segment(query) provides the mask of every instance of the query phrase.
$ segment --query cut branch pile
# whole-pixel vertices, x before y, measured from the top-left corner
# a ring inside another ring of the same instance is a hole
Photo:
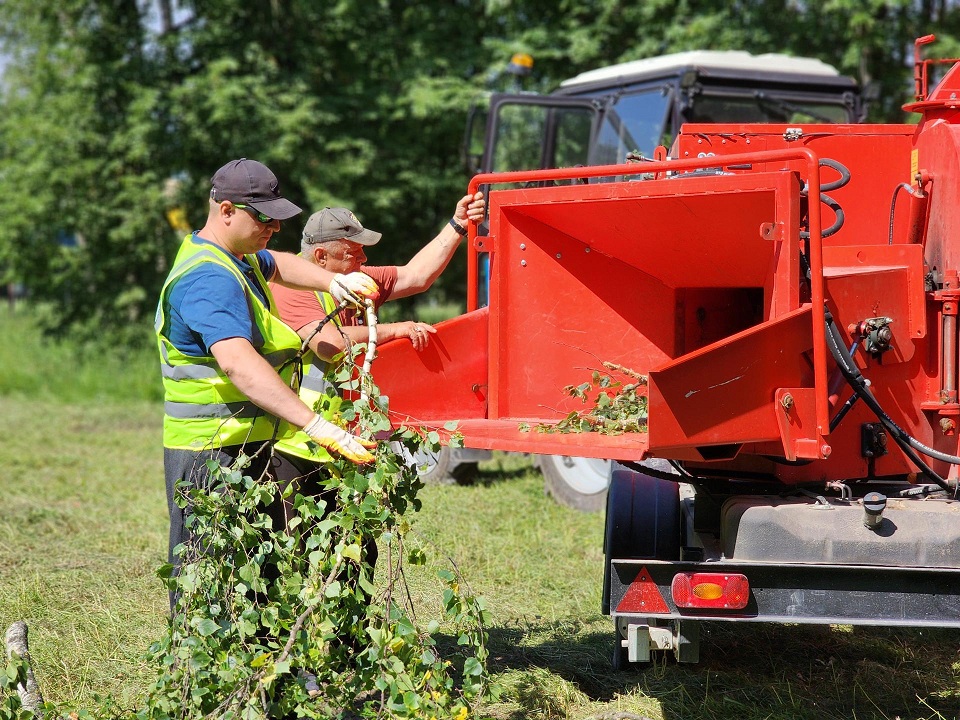
[[[556,424],[539,423],[533,428],[539,433],[578,433],[593,432],[612,435],[647,431],[647,376],[615,363],[604,361],[602,366],[620,377],[594,370],[590,382],[566,386],[563,393],[581,400],[584,404],[591,403],[590,407],[570,413]],[[531,430],[530,426],[524,423],[519,428],[525,432]]]

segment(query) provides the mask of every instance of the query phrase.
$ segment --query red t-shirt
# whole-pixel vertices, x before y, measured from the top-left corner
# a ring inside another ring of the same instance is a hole
[[[295,290],[271,282],[270,287],[276,303],[276,312],[287,325],[298,331],[307,324],[318,321],[326,315],[314,291]],[[396,283],[398,275],[398,266],[388,266],[374,267],[362,266],[360,271],[370,276],[377,284],[380,290],[375,305],[377,310],[390,298]],[[348,308],[340,313],[341,324],[345,326],[363,325],[362,313],[358,314],[354,308]]]

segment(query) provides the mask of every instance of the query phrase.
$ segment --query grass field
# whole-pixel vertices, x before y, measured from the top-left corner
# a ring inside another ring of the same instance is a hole
[[[525,458],[505,455],[483,465],[479,482],[471,486],[431,486],[422,491],[423,511],[413,518],[415,530],[455,559],[476,590],[486,596],[490,613],[491,671],[504,692],[501,702],[484,708],[483,716],[503,720],[651,718],[655,720],[862,719],[957,719],[960,715],[960,631],[716,624],[703,628],[700,665],[688,666],[661,659],[648,667],[615,675],[610,669],[612,623],[600,614],[603,517],[567,510],[544,496],[542,479]],[[135,707],[153,671],[141,658],[165,623],[166,593],[153,572],[165,555],[167,525],[160,442],[161,407],[154,401],[121,399],[91,370],[92,401],[54,401],[51,392],[0,394],[0,585],[0,630],[19,618],[28,621],[34,664],[45,695],[67,711],[97,706],[95,695],[113,694],[125,707]],[[411,583],[422,613],[434,612],[438,594],[430,566],[411,569]],[[6,350],[1,373],[7,374],[11,361],[35,370],[39,367]],[[9,324],[0,316],[0,347]],[[150,378],[130,381],[148,387]]]

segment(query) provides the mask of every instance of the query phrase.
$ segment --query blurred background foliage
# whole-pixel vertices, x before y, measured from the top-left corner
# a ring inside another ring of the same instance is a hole
[[[386,238],[371,255],[376,264],[403,263],[443,225],[469,181],[459,156],[467,111],[489,91],[507,88],[503,70],[514,52],[530,52],[536,63],[524,89],[547,92],[578,72],[616,62],[693,49],[739,49],[818,57],[877,90],[871,120],[903,121],[900,105],[911,98],[913,39],[935,31],[939,41],[927,53],[960,56],[960,0],[742,0],[725,3],[701,0],[264,0],[7,0],[0,3],[0,45],[4,67],[0,90],[0,281],[22,283],[35,303],[47,307],[39,317],[50,334],[125,347],[147,338],[159,289],[183,231],[203,224],[210,175],[227,160],[245,155],[266,162],[279,176],[284,193],[307,210],[278,234],[272,247],[294,251],[306,216],[325,205],[345,205]],[[438,301],[461,300],[463,293],[463,252],[430,294]]]

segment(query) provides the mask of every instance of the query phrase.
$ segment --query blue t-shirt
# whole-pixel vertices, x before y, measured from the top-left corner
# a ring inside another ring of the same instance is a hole
[[[243,291],[230,271],[212,262],[204,262],[189,271],[176,282],[169,292],[168,305],[165,309],[168,339],[183,353],[190,356],[210,356],[210,347],[218,341],[238,337],[246,339],[256,346],[261,343]],[[267,304],[265,289],[260,286],[253,269],[247,262],[227,253],[244,276],[250,288]],[[272,279],[277,266],[270,252],[261,250],[255,255],[264,278]],[[193,239],[200,244],[213,244],[194,233]]]

